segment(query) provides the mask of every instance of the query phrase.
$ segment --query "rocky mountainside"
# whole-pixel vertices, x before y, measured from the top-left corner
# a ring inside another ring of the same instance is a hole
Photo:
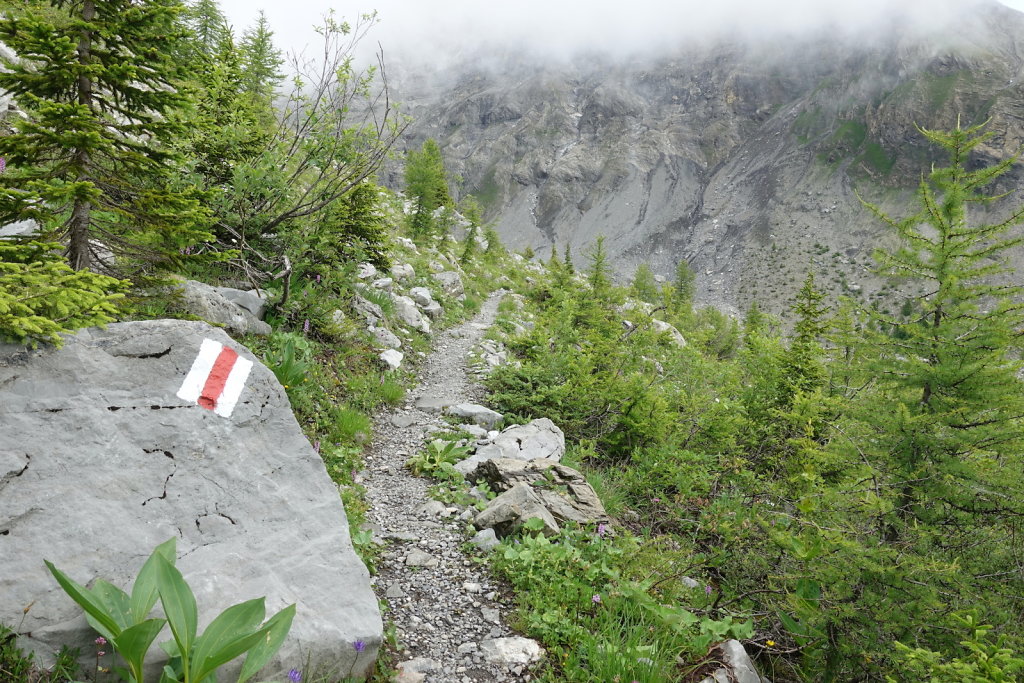
[[[406,144],[412,148],[431,136],[440,142],[450,171],[463,179],[459,194],[474,193],[481,199],[506,244],[518,250],[529,246],[545,259],[553,243],[561,252],[567,243],[578,256],[602,233],[619,274],[628,277],[641,261],[668,277],[682,258],[698,273],[698,299],[735,311],[756,300],[778,311],[811,267],[832,292],[885,298],[897,293],[869,271],[871,252],[886,231],[861,205],[857,193],[900,215],[911,205],[915,182],[938,157],[915,130],[915,124],[934,128],[990,121],[994,133],[979,163],[1011,156],[1024,141],[1024,91],[1022,87],[1024,15],[991,2],[944,29],[914,30],[896,25],[869,37],[814,36],[741,45],[722,42],[683,45],[672,55],[608,61],[593,55],[570,62],[525,62],[520,54],[493,55],[441,76],[397,68],[390,73],[399,99],[415,120]],[[1022,172],[1007,175],[1007,187],[1016,186]]]

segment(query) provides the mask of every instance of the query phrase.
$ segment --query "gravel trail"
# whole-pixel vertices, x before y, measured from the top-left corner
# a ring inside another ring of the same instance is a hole
[[[405,404],[377,415],[374,425],[374,442],[366,457],[367,475],[363,483],[371,509],[367,516],[375,537],[388,541],[380,560],[374,590],[390,606],[385,618],[397,627],[400,674],[396,680],[404,683],[520,681],[531,680],[523,666],[488,663],[479,645],[482,641],[516,635],[502,622],[510,608],[485,568],[471,561],[461,548],[465,538],[460,531],[469,512],[433,501],[428,494],[429,480],[413,476],[403,464],[429,437],[431,427],[446,425],[437,413],[436,403],[478,402],[484,389],[467,374],[467,354],[496,318],[501,293],[495,293],[485,302],[476,318],[439,334],[421,372],[419,386],[409,393]]]

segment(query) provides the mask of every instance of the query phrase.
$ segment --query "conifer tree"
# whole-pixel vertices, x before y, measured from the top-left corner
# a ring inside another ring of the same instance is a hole
[[[570,243],[566,243],[564,250],[564,256],[563,261],[567,272],[571,275],[575,274],[575,271],[572,259]]]
[[[647,263],[641,263],[636,268],[632,284],[632,290],[634,295],[643,302],[653,303],[657,301],[659,293],[653,273]]]
[[[685,308],[692,308],[695,291],[695,274],[686,260],[680,260],[676,268],[674,285],[679,305]]]
[[[815,287],[813,272],[808,272],[803,285],[796,296],[792,308],[797,317],[792,340],[782,359],[784,391],[784,401],[790,401],[797,392],[807,393],[820,388],[824,381],[823,351],[821,340],[828,329],[828,323],[825,317],[829,309],[823,302],[825,295]]]
[[[452,201],[449,191],[447,174],[439,146],[435,140],[427,139],[419,150],[411,150],[407,153],[405,170],[406,194],[414,203],[413,213],[411,223],[413,235],[418,238],[426,238],[432,235],[436,227],[433,215],[438,208],[451,205]]]
[[[284,62],[280,51],[272,44],[273,32],[270,28],[265,13],[260,10],[255,26],[246,29],[241,39],[242,67],[242,86],[246,93],[252,97],[268,101],[272,99],[275,90],[283,77],[282,66]]]
[[[223,32],[227,27],[227,21],[216,0],[193,0],[187,7],[185,11],[185,23],[190,30],[196,49],[200,54],[211,55],[215,53],[219,46]]]
[[[72,271],[58,254],[59,244],[34,241],[20,244],[0,239],[0,340],[32,344],[43,342],[61,345],[60,333],[82,327],[104,324],[113,320],[127,283],[86,270]]]
[[[31,12],[0,19],[0,38],[21,57],[5,64],[6,70],[0,72],[0,89],[10,91],[30,114],[29,120],[17,120],[15,134],[0,138],[0,152],[17,170],[0,178],[0,220],[35,218],[64,242],[71,268],[98,268],[112,272],[122,268],[104,255],[106,251],[156,261],[209,236],[200,229],[205,214],[188,191],[173,191],[169,166],[174,159],[165,143],[175,131],[169,115],[186,100],[174,87],[182,71],[166,48],[182,34],[175,20],[181,6],[173,0],[141,3],[130,0],[51,0],[51,5],[67,13],[67,21],[53,22]]]
[[[599,235],[589,255],[589,268],[587,272],[587,280],[594,294],[599,298],[603,299],[609,294],[612,287],[611,270],[604,244],[605,236]]]
[[[989,204],[1005,195],[988,193],[985,189],[1010,168],[1017,158],[970,171],[968,154],[991,136],[980,127],[962,128],[946,132],[920,129],[923,135],[949,152],[950,166],[935,169],[918,185],[919,212],[899,221],[869,203],[867,208],[895,230],[901,243],[895,251],[876,251],[882,274],[923,284],[909,321],[872,312],[879,328],[900,327],[904,335],[874,334],[868,338],[877,356],[873,366],[880,386],[865,415],[900,491],[895,506],[901,520],[936,521],[964,513],[993,520],[1024,513],[1020,488],[1021,448],[1024,437],[1024,392],[1017,376],[1024,318],[1023,287],[999,279],[1010,272],[999,257],[1024,239],[1007,233],[1024,220],[1024,207],[1011,212],[1008,219],[973,225],[967,211],[970,205]]]
[[[273,115],[268,106],[262,107],[245,96],[244,89],[243,55],[236,45],[231,30],[225,27],[221,32],[216,49],[205,59],[201,68],[201,82],[196,87],[197,92],[195,111],[185,130],[184,139],[188,144],[183,146],[189,158],[195,159],[195,168],[203,178],[203,185],[207,188],[230,184],[235,168],[261,152],[270,136],[261,125],[265,115]]]

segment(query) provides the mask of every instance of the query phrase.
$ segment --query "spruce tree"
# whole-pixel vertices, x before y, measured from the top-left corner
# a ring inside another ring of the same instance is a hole
[[[242,87],[249,96],[258,99],[269,101],[273,98],[274,93],[283,76],[281,69],[284,62],[280,51],[274,45],[272,40],[273,32],[270,28],[265,13],[260,10],[255,26],[245,30],[241,39],[242,67]]]
[[[822,387],[825,376],[823,361],[824,352],[821,341],[830,326],[826,318],[829,308],[822,303],[825,296],[815,285],[813,272],[808,272],[803,285],[797,294],[791,310],[797,317],[793,336],[782,360],[784,392],[784,401],[790,402],[797,392],[809,393]]]
[[[695,291],[695,274],[686,260],[680,260],[676,268],[674,285],[679,305],[687,309],[692,308]]]
[[[979,127],[963,128],[945,132],[920,129],[924,137],[949,151],[950,165],[933,170],[918,186],[919,211],[900,221],[867,203],[872,212],[895,230],[900,241],[897,250],[875,252],[883,275],[904,280],[923,293],[915,297],[909,321],[871,312],[879,329],[901,328],[900,336],[877,332],[869,337],[879,389],[864,418],[875,428],[877,445],[891,470],[898,493],[893,534],[898,536],[910,520],[936,522],[963,514],[994,521],[1006,515],[1024,515],[1020,486],[1021,448],[1024,443],[1024,389],[1017,378],[1024,317],[1023,289],[1001,258],[1009,248],[1020,244],[1024,238],[1007,234],[1024,220],[1024,207],[1010,213],[1008,219],[973,225],[967,207],[989,204],[1005,195],[985,191],[1017,161],[1015,157],[992,166],[970,170],[968,154],[991,136]]]
[[[605,237],[601,234],[597,239],[594,246],[589,255],[589,268],[587,272],[587,280],[595,296],[600,299],[604,299],[609,295],[612,286],[611,269],[604,245]]]
[[[227,28],[227,21],[216,0],[192,0],[185,10],[185,22],[191,33],[197,51],[201,54],[212,55],[218,48],[223,31]]]
[[[567,242],[564,249],[564,259],[563,259],[565,266],[567,272],[572,276],[575,272],[574,266],[573,264],[570,245]]]
[[[107,251],[150,261],[172,254],[210,236],[200,229],[205,214],[189,192],[174,190],[171,172],[174,159],[165,143],[176,132],[169,116],[186,101],[175,88],[182,70],[166,47],[182,35],[175,20],[181,6],[172,0],[140,3],[129,0],[51,0],[50,5],[66,13],[66,21],[53,22],[31,12],[0,19],[0,38],[21,57],[5,63],[6,71],[0,71],[0,89],[10,91],[29,114],[28,120],[17,120],[14,134],[0,138],[0,152],[16,170],[0,178],[0,220],[37,219],[65,244],[70,266],[77,270],[91,267],[114,272],[126,267],[105,256]]]
[[[127,283],[90,271],[72,271],[60,256],[58,244],[35,241],[20,244],[0,239],[0,340],[31,344],[44,342],[61,345],[60,334],[77,328],[107,323],[115,319],[118,305]]]

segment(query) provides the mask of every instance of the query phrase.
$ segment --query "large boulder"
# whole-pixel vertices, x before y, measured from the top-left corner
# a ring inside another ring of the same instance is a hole
[[[254,334],[267,335],[271,332],[271,327],[248,310],[228,299],[216,287],[193,280],[185,280],[178,285],[177,290],[181,304],[186,311],[208,322],[221,325],[230,333],[234,335]]]
[[[438,272],[432,275],[433,279],[439,283],[445,295],[457,299],[464,296],[464,287],[460,276],[457,272],[451,271]]]
[[[69,337],[62,349],[0,346],[0,599],[0,621],[18,629],[21,645],[48,661],[61,645],[79,646],[88,659],[95,636],[78,608],[43,567],[45,558],[82,584],[101,576],[126,589],[155,545],[177,537],[178,565],[197,596],[201,629],[224,607],[265,595],[269,614],[295,602],[297,611],[290,635],[260,679],[284,679],[288,669],[308,663],[316,670],[363,675],[372,669],[384,630],[365,566],[354,552],[338,492],[292,414],[286,394],[271,371],[219,329],[199,321],[145,321],[91,328]],[[155,648],[151,664],[158,665],[163,655]]]
[[[409,327],[417,329],[426,334],[430,334],[430,323],[417,307],[414,301],[410,297],[394,294],[391,295],[395,306],[395,313],[399,320]]]
[[[657,319],[652,319],[652,325],[655,331],[661,334],[666,334],[671,341],[677,346],[681,348],[686,347],[687,343],[681,332],[676,328],[670,324]]]
[[[543,459],[559,461],[565,452],[565,440],[563,432],[550,419],[541,418],[524,425],[515,425],[504,430],[490,442],[478,446],[473,455],[455,465],[456,469],[464,474],[470,473],[482,462],[498,458],[514,459],[524,461]]]
[[[548,535],[557,534],[560,530],[558,523],[545,506],[535,490],[527,484],[518,484],[494,499],[474,518],[474,525],[479,529],[493,529],[499,537],[504,537],[516,531],[530,520],[539,519],[542,524],[541,531]]]
[[[470,476],[473,481],[486,481],[491,490],[502,493],[522,484],[530,486],[538,499],[556,521],[562,524],[572,522],[583,525],[609,522],[609,518],[598,496],[580,472],[549,459],[526,461],[510,459],[495,459],[482,462]]]
[[[259,319],[263,319],[267,310],[269,299],[267,292],[256,289],[244,290],[228,287],[214,287],[214,289],[225,298],[241,308],[246,310]]]
[[[23,238],[35,237],[39,233],[40,227],[36,221],[28,219],[20,221],[9,223],[0,227],[0,239]]]

